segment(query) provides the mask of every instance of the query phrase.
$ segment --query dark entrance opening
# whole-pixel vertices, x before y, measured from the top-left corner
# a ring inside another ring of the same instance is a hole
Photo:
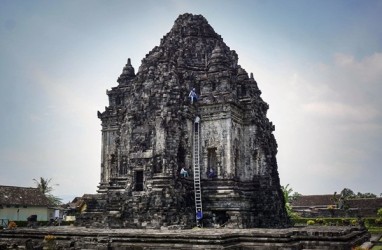
[[[141,170],[137,171],[136,170],[135,179],[135,191],[143,191],[143,171]]]
[[[242,97],[246,96],[246,89],[245,85],[242,85],[241,88],[241,95]]]
[[[185,165],[186,151],[182,145],[179,145],[177,154],[178,170],[177,168],[178,172],[179,172],[182,167],[186,167]]]
[[[216,170],[217,162],[217,152],[216,154],[217,148],[208,148],[207,158],[208,158],[208,170],[209,172],[212,168],[216,173],[217,168]]]
[[[217,225],[223,226],[229,221],[230,217],[226,212],[227,211],[212,211],[214,224],[219,224]]]

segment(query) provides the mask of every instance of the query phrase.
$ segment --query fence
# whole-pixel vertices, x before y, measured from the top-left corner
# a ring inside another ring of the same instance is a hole
[[[7,219],[0,219],[0,228],[7,228],[8,226],[9,220]]]

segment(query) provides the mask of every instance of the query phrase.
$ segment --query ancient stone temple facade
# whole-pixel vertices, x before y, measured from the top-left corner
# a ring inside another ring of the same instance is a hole
[[[183,14],[178,17],[173,27],[145,57],[136,74],[129,58],[118,80],[118,85],[107,92],[110,105],[97,115],[102,120],[102,153],[98,205],[81,218],[83,222],[93,221],[113,227],[148,228],[157,228],[175,225],[189,228],[196,225],[195,201],[200,199],[203,218],[198,217],[204,226],[223,226],[231,228],[268,227],[285,227],[289,225],[280,184],[276,160],[277,144],[273,134],[274,127],[266,116],[268,105],[261,99],[261,93],[252,74],[248,74],[238,63],[238,55],[226,45],[202,15]],[[198,99],[191,103],[189,93],[194,87]],[[182,166],[188,171],[189,177],[180,176]],[[194,178],[200,178],[200,190],[196,190]],[[196,191],[200,193],[200,197],[195,196]]]

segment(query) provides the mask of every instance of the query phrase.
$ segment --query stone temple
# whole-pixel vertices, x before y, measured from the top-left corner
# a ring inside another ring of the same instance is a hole
[[[136,74],[129,59],[117,81],[118,85],[107,92],[110,105],[97,115],[102,122],[101,178],[97,198],[80,219],[80,224],[101,225],[118,228],[147,228],[176,227],[189,228],[198,224],[208,227],[244,228],[261,227],[286,227],[290,224],[285,208],[277,167],[277,144],[273,134],[274,126],[266,117],[268,106],[261,98],[261,92],[252,74],[248,74],[238,63],[238,55],[225,44],[221,36],[217,34],[202,15],[183,14],[177,18],[171,30],[161,40],[159,46],[155,47],[145,56]],[[194,87],[198,99],[191,103],[189,93]],[[185,168],[190,176],[184,177],[180,175],[181,168]]]

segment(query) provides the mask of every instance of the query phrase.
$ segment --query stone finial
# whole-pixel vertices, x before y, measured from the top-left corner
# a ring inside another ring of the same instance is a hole
[[[125,80],[129,80],[135,77],[135,71],[132,65],[131,64],[131,60],[132,59],[128,58],[127,62],[124,68],[122,73],[118,79],[118,83],[121,84],[125,82]]]
[[[250,75],[250,79],[254,79],[253,73],[251,71]]]

